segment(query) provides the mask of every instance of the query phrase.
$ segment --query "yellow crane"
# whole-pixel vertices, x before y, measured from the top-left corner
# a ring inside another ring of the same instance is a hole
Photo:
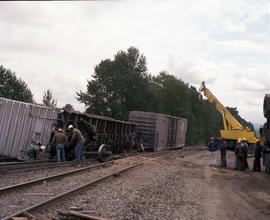
[[[199,89],[200,92],[203,92],[204,96],[207,98],[210,103],[214,104],[214,105],[220,114],[222,115],[223,119],[224,130],[220,130],[221,137],[225,139],[228,143],[228,146],[234,147],[235,143],[238,138],[246,138],[248,143],[250,144],[254,144],[261,139],[256,138],[254,133],[249,127],[245,127],[245,128],[237,121],[227,109],[227,108],[223,106],[221,102],[211,93],[209,89],[206,88],[205,83],[203,80]]]

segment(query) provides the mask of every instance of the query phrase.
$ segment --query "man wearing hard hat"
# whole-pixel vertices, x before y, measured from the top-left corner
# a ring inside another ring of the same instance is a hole
[[[85,140],[80,130],[76,128],[75,129],[73,125],[69,125],[68,127],[68,131],[69,129],[72,133],[72,136],[70,141],[68,145],[76,144],[75,150],[76,156],[76,160],[82,160],[83,154],[83,147]]]
[[[243,171],[245,168],[245,163],[243,162],[245,162],[244,158],[245,160],[244,156],[245,152],[243,140],[242,142],[241,138],[238,138],[236,147],[235,152],[235,154],[237,158],[237,164],[238,170]]]
[[[46,148],[45,146],[33,145],[27,149],[26,152],[27,156],[31,159],[29,160],[38,160],[36,159],[40,160],[40,153],[41,151],[45,152]]]
[[[64,147],[67,142],[67,137],[65,133],[63,132],[62,128],[58,128],[58,129],[53,138],[52,143],[55,143],[56,145],[57,157],[57,161],[60,162],[62,161],[63,162],[65,161],[65,152]],[[62,160],[61,159],[62,157]]]

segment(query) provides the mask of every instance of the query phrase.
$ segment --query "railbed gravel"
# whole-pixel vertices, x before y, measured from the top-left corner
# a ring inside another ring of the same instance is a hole
[[[38,179],[66,172],[89,166],[96,164],[98,163],[94,162],[86,161],[88,162],[77,164],[73,164],[62,166],[55,167],[51,167],[48,169],[35,169],[26,171],[20,170],[22,171],[13,172],[9,172],[0,174],[0,188],[2,188],[13,185],[21,183]]]
[[[104,176],[128,166],[126,164],[118,163],[119,164],[106,165],[106,167],[92,169],[88,171],[70,176],[64,177],[60,179],[47,182],[43,182],[42,184],[31,186],[25,190],[25,188],[21,189],[15,190],[7,194],[0,195],[0,219],[11,214],[18,211],[31,206],[40,202],[46,200],[69,190],[76,188],[89,182]]]
[[[51,167],[48,169],[43,168],[41,169],[36,169],[25,171],[27,170],[20,170],[16,172],[14,172],[0,173],[0,188],[2,188],[13,185],[46,177],[47,177],[65,172],[66,172],[89,166],[100,163],[96,161],[84,161],[80,163],[77,162],[79,161],[74,161],[75,163],[63,166]],[[151,157],[152,154],[147,152],[142,156],[147,157]],[[138,154],[133,155],[136,157],[136,156],[140,156],[139,152]]]
[[[162,157],[145,163],[145,164],[127,172],[118,177],[106,181],[88,189],[72,198],[59,203],[53,207],[48,208],[44,213],[50,213],[55,216],[58,216],[58,210],[68,210],[72,207],[79,207],[86,211],[90,211],[94,214],[104,217],[115,219],[202,219],[203,207],[197,203],[197,198],[200,197],[200,180],[198,177],[203,175],[203,170],[200,166],[185,160],[184,156],[180,154],[175,154],[174,156]]]

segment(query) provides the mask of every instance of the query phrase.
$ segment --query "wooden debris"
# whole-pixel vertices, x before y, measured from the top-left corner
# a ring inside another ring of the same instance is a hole
[[[58,211],[58,214],[64,216],[73,217],[77,217],[77,219],[82,219],[97,220],[112,220],[110,219],[101,217],[90,214],[85,214],[80,212],[74,211],[65,212],[61,211]]]
[[[37,219],[40,220],[60,220],[60,219],[53,216],[49,214],[40,214],[36,215]]]
[[[34,195],[39,196],[55,196],[55,194],[43,193],[26,193],[26,195],[30,195],[33,196],[31,195],[36,196]]]
[[[33,220],[38,220],[36,217],[29,213],[25,211],[23,213],[28,219]]]
[[[70,210],[75,211],[82,211],[84,209],[80,207],[71,206],[73,207],[70,207]]]
[[[35,216],[31,214],[30,213],[25,211],[24,213],[23,211],[23,215],[26,217],[13,217],[10,219],[15,220],[61,220],[49,214],[36,214]]]
[[[30,220],[26,217],[11,217],[12,220]]]

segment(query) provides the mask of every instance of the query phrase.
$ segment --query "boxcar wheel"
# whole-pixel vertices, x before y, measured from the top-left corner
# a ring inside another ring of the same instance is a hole
[[[101,145],[100,146],[98,152],[98,161],[102,162],[106,162],[108,158],[109,154],[107,151],[108,147],[107,145],[103,144]]]
[[[144,152],[144,148],[143,144],[140,144],[139,146],[139,150],[140,152]]]

